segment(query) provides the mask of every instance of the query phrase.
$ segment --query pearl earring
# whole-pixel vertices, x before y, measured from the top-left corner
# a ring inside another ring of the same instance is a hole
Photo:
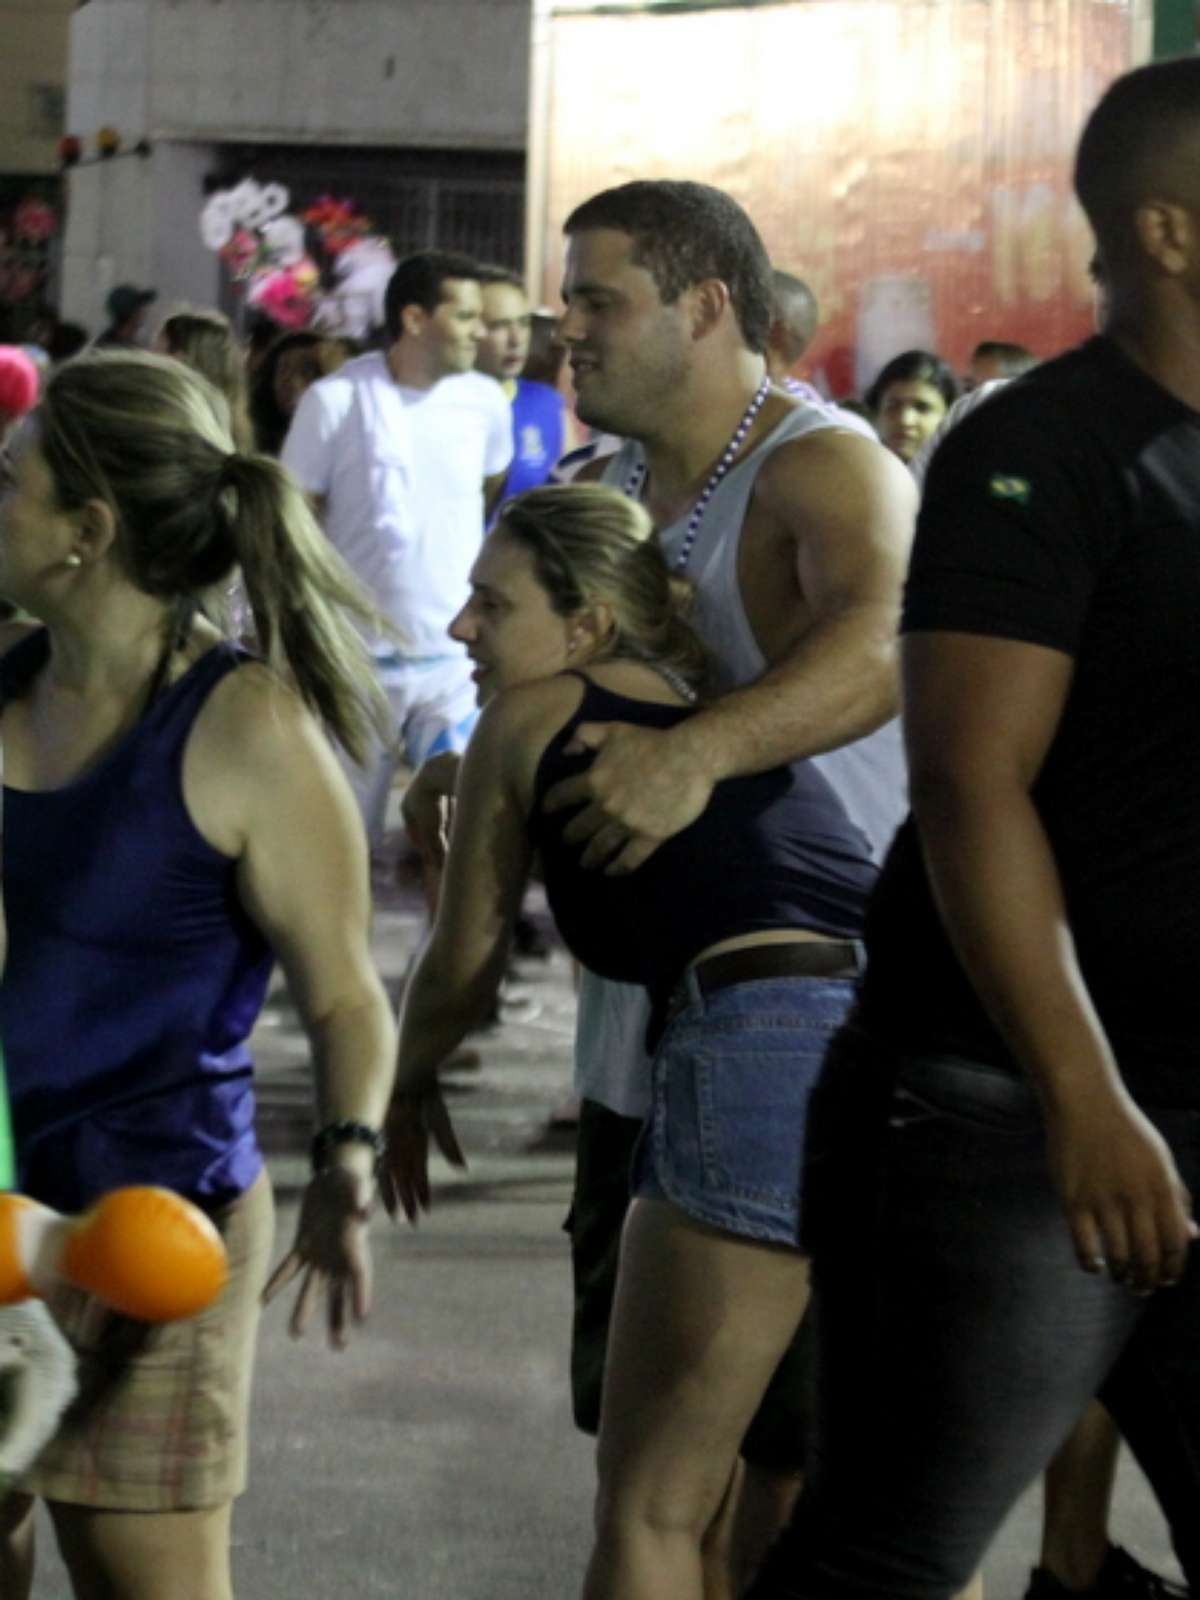
[[[76,553],[70,553],[65,559],[65,565],[70,568],[79,568],[83,565],[82,557]]]

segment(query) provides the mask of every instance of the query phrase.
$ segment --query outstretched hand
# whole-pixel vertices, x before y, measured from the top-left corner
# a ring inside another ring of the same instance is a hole
[[[1107,1101],[1048,1118],[1048,1142],[1051,1167],[1062,1198],[1080,1266],[1090,1273],[1105,1273],[1140,1295],[1177,1284],[1184,1272],[1188,1248],[1199,1232],[1191,1214],[1191,1198],[1177,1171],[1170,1150],[1156,1129],[1132,1102]]]
[[[367,1232],[372,1180],[348,1169],[334,1166],[315,1174],[303,1194],[294,1245],[269,1279],[261,1300],[267,1305],[299,1276],[301,1284],[288,1326],[293,1338],[302,1338],[322,1295],[326,1294],[329,1343],[338,1350],[347,1344],[351,1322],[361,1323],[369,1313],[371,1297],[371,1263]]]
[[[597,752],[587,771],[559,782],[546,794],[545,811],[582,807],[564,829],[564,839],[584,846],[580,860],[584,867],[603,868],[609,876],[630,873],[642,865],[661,844],[690,825],[704,812],[715,784],[697,764],[691,749],[674,738],[675,730],[657,730],[616,722],[580,724],[567,753],[589,749]]]
[[[431,1210],[431,1195],[428,1172],[429,1145],[431,1137],[445,1159],[453,1166],[465,1168],[467,1164],[440,1092],[432,1088],[419,1095],[398,1095],[392,1101],[385,1124],[386,1147],[380,1170],[380,1193],[386,1210],[394,1221],[401,1210],[409,1222],[415,1225],[421,1212]]]

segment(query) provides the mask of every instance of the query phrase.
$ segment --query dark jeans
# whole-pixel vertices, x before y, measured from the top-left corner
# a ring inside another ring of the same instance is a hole
[[[1039,1109],[1024,1081],[960,1058],[890,1060],[864,1035],[849,1027],[834,1044],[823,1082],[810,1159],[818,1315],[817,1417],[808,1484],[798,1515],[751,1591],[752,1600],[871,1596],[925,1600],[952,1596],[968,1581],[1013,1503],[1048,1463],[1092,1397],[1099,1393],[1145,1471],[1169,1520],[1177,1554],[1193,1588],[1200,1590],[1200,1268],[1194,1251],[1181,1285],[1144,1299],[1079,1269],[1047,1166]],[[1145,1108],[1170,1145],[1184,1182],[1200,1196],[1200,1111]]]

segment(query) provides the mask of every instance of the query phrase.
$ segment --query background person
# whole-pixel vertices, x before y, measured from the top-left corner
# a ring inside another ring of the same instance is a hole
[[[530,351],[532,312],[521,278],[504,268],[484,267],[480,269],[484,334],[479,342],[477,369],[498,381],[512,409],[513,458],[500,493],[500,501],[545,483],[567,447],[566,405],[557,387],[523,376]]]
[[[267,348],[255,368],[250,386],[249,411],[258,450],[273,456],[279,455],[301,397],[312,384],[340,369],[349,357],[343,343],[307,330],[280,334]]]
[[[787,393],[809,404],[828,411],[840,425],[874,438],[876,432],[867,421],[842,406],[833,404],[810,383],[794,376],[794,369],[802,359],[819,326],[819,308],[813,292],[805,282],[794,274],[778,269],[772,269],[772,316],[765,355],[767,370],[773,381]]]
[[[198,312],[186,311],[172,314],[162,323],[153,346],[158,352],[182,361],[213,384],[228,403],[235,448],[246,453],[255,449],[247,408],[247,389],[244,357],[228,319],[218,312],[208,311]]]
[[[254,1131],[253,1064],[246,1045],[276,957],[283,963],[313,1048],[320,1132],[293,1245],[272,1286],[303,1279],[291,1326],[299,1334],[325,1296],[331,1340],[339,1345],[370,1302],[367,1227],[376,1139],[390,1083],[394,1035],[387,1001],[369,956],[366,854],[360,824],[323,727],[357,754],[366,744],[373,678],[348,612],[368,620],[371,610],[325,542],[294,483],[274,462],[234,451],[224,401],[182,363],[147,354],[87,354],[57,370],[19,440],[0,498],[0,589],[39,622],[11,629],[0,669],[5,784],[4,887],[7,945],[0,1011],[21,1187],[34,1198],[69,1213],[119,1184],[159,1183],[198,1203],[221,1227],[233,1266],[228,1287],[208,1311],[155,1333],[125,1319],[99,1326],[88,1298],[74,1295],[56,1311],[80,1354],[83,1399],[0,1513],[0,1591],[10,1600],[30,1592],[33,1495],[44,1496],[78,1597],[229,1599],[230,1505],[244,1484],[250,1364],[271,1231],[271,1197]],[[253,662],[227,642],[208,614],[238,566],[252,606],[263,660]]]
[[[984,384],[997,380],[1009,379],[1021,376],[1039,364],[1039,357],[1022,345],[1014,342],[995,340],[986,340],[978,343],[971,355],[967,373],[962,384],[964,392],[970,392]]]
[[[381,839],[389,789],[401,755],[415,768],[432,754],[462,749],[477,716],[469,666],[461,647],[445,637],[513,456],[510,405],[493,380],[473,370],[483,332],[479,269],[468,257],[433,250],[412,255],[396,267],[385,296],[388,348],[360,356],[303,393],[281,459],[316,503],[327,535],[392,627],[368,640],[380,682],[392,706],[393,733],[351,778],[373,843]]]
[[[932,435],[958,395],[958,384],[948,364],[932,352],[913,350],[898,355],[883,367],[864,397],[882,443],[907,465]]]
[[[106,297],[106,307],[110,322],[95,340],[96,347],[144,348],[147,342],[147,322],[148,308],[158,297],[157,290],[128,284],[121,284],[114,287]]]
[[[1046,1465],[1098,1394],[1158,1495],[1189,1587],[1199,1585],[1200,1275],[1191,1197],[1200,1183],[1200,1013],[1193,976],[1200,943],[1200,770],[1193,759],[1200,520],[1200,60],[1189,57],[1141,68],[1115,80],[1085,124],[1075,163],[1075,187],[1103,255],[1107,309],[1101,335],[1007,387],[949,434],[931,467],[904,601],[905,718],[915,807],[886,863],[868,918],[868,966],[859,1007],[827,1065],[828,1115],[816,1145],[838,1190],[844,1231],[819,1243],[822,1410],[815,1469],[796,1524],[752,1594],[759,1600],[808,1595],[949,1596],[974,1568],[1015,1500]],[[1081,1541],[1063,1583],[1035,1578],[1034,1594],[1152,1592],[1154,1583],[1106,1545]],[[847,1228],[858,1241],[851,1265],[842,1248]]]

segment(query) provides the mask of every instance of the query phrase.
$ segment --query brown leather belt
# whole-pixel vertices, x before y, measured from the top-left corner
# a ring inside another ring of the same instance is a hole
[[[799,940],[748,946],[703,958],[692,965],[671,994],[662,1019],[663,1027],[691,1002],[690,975],[703,995],[743,982],[793,976],[840,978],[855,978],[862,969],[862,946],[854,940]]]

